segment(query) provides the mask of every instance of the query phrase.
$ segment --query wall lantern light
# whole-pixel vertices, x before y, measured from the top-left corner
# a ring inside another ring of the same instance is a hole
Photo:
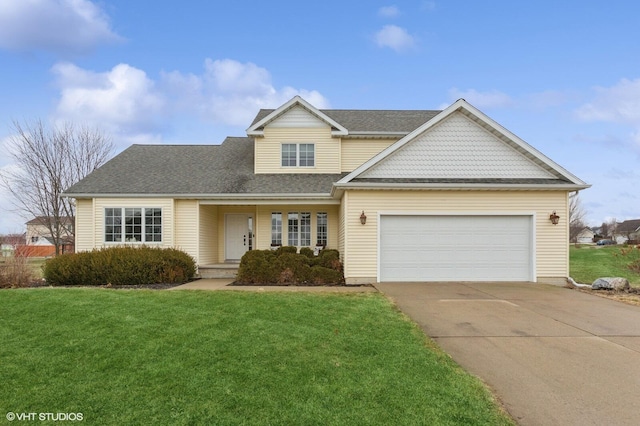
[[[557,225],[560,217],[556,214],[556,211],[553,211],[551,215],[549,217],[550,220],[553,225]]]
[[[360,216],[360,221],[362,225],[365,225],[366,223],[367,217],[364,212],[363,210]]]

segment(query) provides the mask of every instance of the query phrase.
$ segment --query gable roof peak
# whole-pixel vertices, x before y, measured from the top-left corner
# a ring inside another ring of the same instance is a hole
[[[263,136],[264,132],[264,127],[278,118],[291,109],[297,106],[302,107],[317,118],[330,126],[332,130],[332,135],[347,135],[348,131],[346,128],[317,108],[308,102],[299,95],[296,95],[284,104],[269,113],[264,117],[251,125],[246,131],[248,136]]]
[[[507,145],[529,162],[550,174],[550,177],[555,177],[554,181],[561,181],[567,184],[570,189],[577,190],[584,189],[590,186],[540,152],[476,108],[464,99],[460,98],[429,120],[363,164],[338,182],[337,186],[350,185],[356,179],[366,177],[369,170],[391,157],[408,144],[431,130],[436,126],[458,113],[480,126]]]

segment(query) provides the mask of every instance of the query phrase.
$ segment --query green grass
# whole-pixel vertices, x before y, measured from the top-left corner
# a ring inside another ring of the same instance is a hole
[[[629,260],[615,255],[621,251],[621,246],[570,246],[570,274],[573,279],[580,283],[585,283],[589,284],[600,277],[623,277],[627,278],[632,286],[640,286],[640,274],[634,273],[625,265]]]
[[[338,424],[430,424],[513,424],[497,407],[485,387],[455,364],[380,294],[339,295],[276,293],[156,291],[122,291],[91,289],[36,289],[0,291],[0,412],[81,412],[87,424],[296,424],[315,425]]]

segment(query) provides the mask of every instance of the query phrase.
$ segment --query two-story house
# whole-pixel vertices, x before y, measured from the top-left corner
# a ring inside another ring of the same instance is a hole
[[[112,245],[139,244],[180,248],[193,256],[199,266],[238,262],[246,250],[285,246],[338,248],[343,259],[346,282],[352,284],[385,281],[537,281],[563,284],[568,274],[568,194],[590,186],[461,99],[444,110],[320,110],[297,96],[275,110],[260,110],[243,137],[229,137],[220,145],[133,145],[68,190],[66,195],[77,199],[76,249],[80,251]]]

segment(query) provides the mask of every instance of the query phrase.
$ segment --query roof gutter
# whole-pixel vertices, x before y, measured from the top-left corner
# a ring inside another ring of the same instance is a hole
[[[245,194],[223,194],[217,193],[207,194],[197,193],[183,194],[161,193],[68,193],[64,193],[60,196],[67,198],[163,198],[186,199],[191,199],[232,200],[269,200],[280,199],[303,200],[324,200],[329,201],[332,199],[330,193],[293,193]]]
[[[373,190],[377,189],[394,190],[422,190],[426,189],[433,190],[545,190],[552,191],[556,190],[577,191],[588,188],[592,185],[560,184],[555,185],[545,184],[512,184],[460,183],[457,184],[451,183],[352,183],[333,184],[332,196],[339,190],[341,191],[349,189],[354,190]]]

